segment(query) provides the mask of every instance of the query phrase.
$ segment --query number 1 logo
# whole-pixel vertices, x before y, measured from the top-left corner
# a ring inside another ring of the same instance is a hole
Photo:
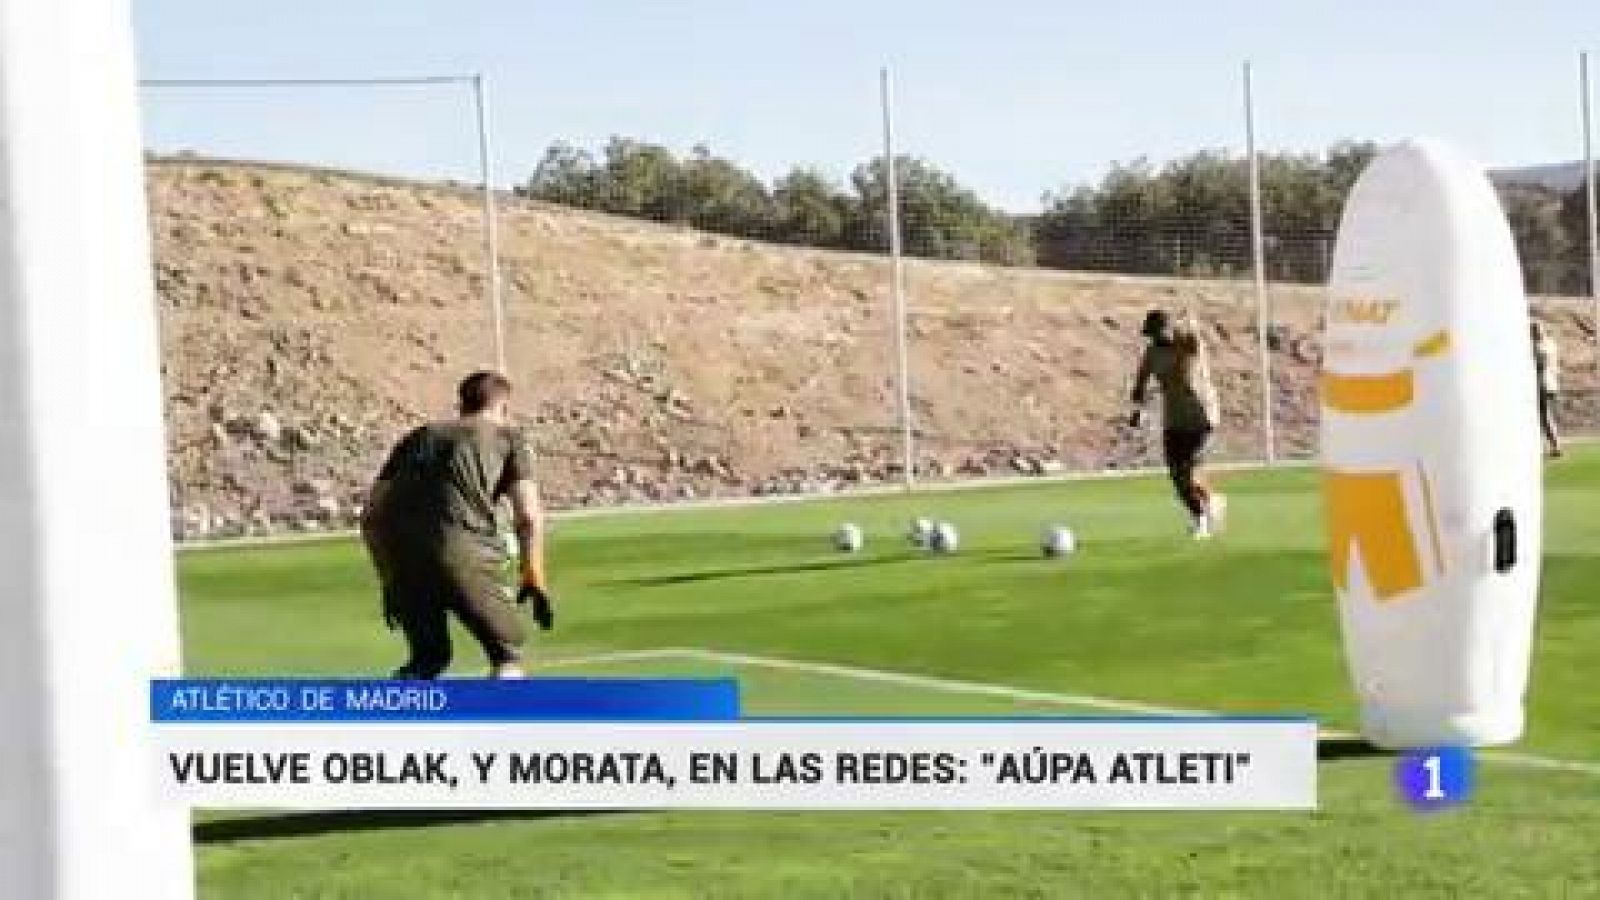
[[[1461,804],[1469,798],[1472,792],[1474,762],[1469,749],[1458,747],[1444,747],[1416,750],[1406,754],[1397,761],[1395,772],[1396,787],[1402,798],[1418,810],[1431,811]]]
[[[1441,784],[1442,756],[1435,754],[1427,757],[1423,764],[1427,774],[1427,787],[1424,792],[1424,798],[1428,800],[1441,800],[1446,799],[1447,795],[1444,791]]]

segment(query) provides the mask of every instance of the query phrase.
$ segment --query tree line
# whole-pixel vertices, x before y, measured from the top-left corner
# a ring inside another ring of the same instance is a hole
[[[1247,272],[1251,258],[1248,169],[1241,157],[1215,151],[1204,151],[1158,166],[1144,159],[1114,165],[1098,183],[1072,186],[1045,194],[1041,213],[1015,216],[989,205],[953,175],[921,157],[896,157],[903,247],[908,255],[936,259],[962,259],[1009,265],[1173,276],[1226,277]],[[519,193],[529,198],[759,240],[876,253],[887,247],[885,158],[878,156],[859,163],[843,183],[814,168],[798,167],[769,182],[702,145],[681,156],[658,144],[615,136],[596,153],[561,141],[550,147]],[[1344,197],[1377,148],[1370,142],[1340,142],[1321,154],[1264,154],[1260,167],[1264,255],[1269,279],[1318,283],[1326,277]],[[1577,293],[1587,281],[1583,195],[1529,185],[1505,185],[1499,190],[1522,257],[1529,289],[1538,293]]]
[[[611,139],[598,154],[563,142],[550,147],[520,193],[541,200],[754,239],[855,251],[881,252],[887,244],[885,159],[880,156],[857,165],[843,186],[817,169],[797,167],[768,184],[746,169],[700,145],[682,157],[659,145],[619,137]],[[919,158],[896,157],[903,249],[909,255],[939,259],[974,259],[1010,265],[1032,265],[1033,249],[1028,223],[988,206],[950,174]]]

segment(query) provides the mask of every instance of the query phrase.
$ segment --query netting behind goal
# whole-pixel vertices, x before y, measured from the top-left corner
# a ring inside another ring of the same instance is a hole
[[[277,126],[191,147],[161,135],[163,121],[205,117],[205,107],[174,113],[170,96],[147,97],[159,157],[149,167],[167,352],[175,501],[185,533],[321,527],[346,522],[383,450],[406,426],[449,411],[456,380],[493,360],[500,339],[551,504],[566,507],[811,493],[903,484],[906,424],[916,481],[1097,471],[1160,463],[1159,415],[1130,426],[1128,395],[1147,309],[1194,317],[1224,407],[1212,460],[1307,459],[1315,453],[1322,297],[1344,196],[1384,134],[1359,102],[1272,89],[1283,72],[1258,73],[1259,261],[1237,69],[1221,70],[1116,100],[1158,122],[1172,105],[1213,112],[1191,145],[1169,145],[1158,129],[1126,137],[1127,157],[1088,167],[1057,161],[1038,124],[1063,119],[1094,130],[1093,105],[1057,109],[1019,89],[1008,124],[975,145],[912,82],[886,136],[870,73],[849,103],[811,105],[805,115],[849,123],[855,142],[817,136],[785,142],[785,160],[760,159],[743,126],[761,111],[732,105],[700,120],[692,136],[639,133],[627,119],[610,124],[617,138],[564,141],[556,122],[542,159],[508,173],[497,211],[504,318],[498,331],[490,303],[482,201],[470,176],[478,148],[463,97],[438,91],[426,152],[385,156],[386,165],[446,181],[399,179],[339,170],[375,164],[327,143],[345,120],[371,131],[373,118],[280,94],[207,96],[206,104],[290,104],[262,117]],[[1552,323],[1564,350],[1562,417],[1573,431],[1599,423],[1585,200],[1575,185],[1500,174],[1500,184],[1539,314]],[[1037,171],[1042,203],[987,197],[967,172]],[[903,321],[892,276],[887,138],[893,154],[903,272]],[[396,143],[415,142],[423,117],[414,93],[395,102]],[[311,139],[301,152],[285,152],[284,117],[301,115]],[[172,155],[183,148],[205,155],[290,160],[285,167]],[[1407,121],[1429,131],[1425,103]],[[1551,143],[1545,158],[1571,158],[1571,149]]]
[[[665,502],[713,497],[818,493],[895,480],[898,453],[891,399],[894,379],[887,262],[876,248],[883,230],[871,211],[861,210],[860,185],[832,171],[801,171],[769,182],[742,169],[712,134],[698,149],[622,137],[597,146],[554,148],[504,211],[504,249],[513,357],[536,393],[531,426],[541,437],[548,491],[560,505]],[[861,155],[871,154],[868,134]]]
[[[1368,85],[1321,93],[1293,89],[1312,80],[1315,73],[1291,69],[1278,73],[1285,86],[1264,92],[1257,102],[1260,118],[1287,128],[1365,139],[1332,141],[1323,156],[1306,159],[1325,174],[1320,187],[1301,178],[1286,178],[1280,193],[1267,193],[1263,210],[1269,237],[1265,255],[1273,317],[1285,330],[1281,371],[1292,376],[1283,382],[1284,441],[1308,430],[1290,419],[1295,410],[1311,410],[1314,394],[1309,375],[1321,357],[1315,331],[1342,199],[1378,145],[1406,138],[1431,137],[1447,140],[1491,168],[1490,174],[1513,234],[1533,315],[1548,325],[1559,347],[1557,420],[1569,435],[1600,432],[1600,345],[1595,334],[1596,292],[1591,280],[1590,254],[1595,242],[1588,220],[1582,149],[1582,121],[1577,86],[1569,79],[1551,79],[1540,95],[1526,98],[1523,91],[1497,87],[1505,96],[1484,96],[1485,107],[1502,110],[1494,131],[1442,116],[1429,93],[1406,85]],[[1299,442],[1286,448],[1294,455],[1309,455],[1315,445]],[[1495,78],[1495,85],[1523,84],[1514,77]]]
[[[470,95],[453,83],[432,85],[311,85],[147,87],[144,93],[151,225],[161,316],[174,531],[185,538],[341,528],[352,524],[366,487],[389,445],[407,428],[451,412],[455,382],[468,370],[494,365],[493,317],[487,300],[481,192],[465,180],[478,167]],[[419,155],[389,157],[391,164],[454,177],[455,183],[430,183],[368,171],[371,129],[391,127],[396,145],[427,135],[428,146]]]

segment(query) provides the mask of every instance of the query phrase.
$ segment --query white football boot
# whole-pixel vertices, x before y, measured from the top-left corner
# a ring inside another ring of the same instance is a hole
[[[1219,533],[1226,529],[1228,502],[1226,494],[1216,493],[1210,495],[1207,514],[1212,528]]]

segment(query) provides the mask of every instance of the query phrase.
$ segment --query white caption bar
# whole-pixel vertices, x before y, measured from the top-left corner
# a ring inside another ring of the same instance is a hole
[[[464,808],[1011,809],[1308,809],[1316,807],[1316,725],[1309,721],[1073,721],[916,722],[858,721],[609,724],[159,725],[151,766],[158,796],[164,802],[200,808]]]

